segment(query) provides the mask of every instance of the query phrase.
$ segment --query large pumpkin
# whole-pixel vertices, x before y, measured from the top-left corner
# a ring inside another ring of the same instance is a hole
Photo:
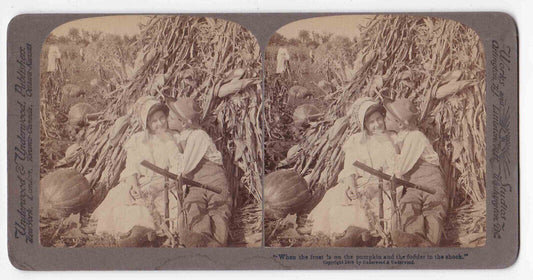
[[[46,175],[40,182],[39,202],[40,216],[46,218],[56,219],[69,216],[69,215],[78,213],[85,207],[92,197],[88,180],[80,173],[73,169],[60,169]]]
[[[279,170],[266,175],[264,182],[264,206],[266,218],[273,219],[278,219],[283,218],[289,214],[299,213],[306,208],[306,204],[311,200],[312,196],[308,188],[307,182],[297,172],[290,170]]]
[[[77,103],[70,108],[69,111],[68,115],[69,123],[71,126],[82,126],[85,124],[87,115],[90,114],[95,113],[96,111],[93,106],[87,103]]]

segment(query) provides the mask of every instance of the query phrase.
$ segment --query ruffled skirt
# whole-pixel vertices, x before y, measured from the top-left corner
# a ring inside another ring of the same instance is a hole
[[[141,226],[155,230],[157,230],[158,226],[156,220],[164,214],[164,203],[163,194],[164,178],[160,177],[154,178],[144,178],[138,179],[141,186],[141,192],[144,194],[145,198],[134,199],[130,193],[130,186],[126,184],[122,183],[110,190],[104,200],[96,209],[90,218],[97,221],[96,234],[101,234],[106,233],[114,235],[126,233],[131,230],[134,226]],[[169,205],[171,216],[177,217],[178,210],[177,201],[169,194]]]

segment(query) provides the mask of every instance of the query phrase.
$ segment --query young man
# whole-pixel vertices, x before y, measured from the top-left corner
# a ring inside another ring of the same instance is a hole
[[[222,164],[222,155],[217,149],[213,141],[207,133],[200,128],[200,109],[192,98],[180,98],[169,105],[168,125],[170,129],[178,131],[174,137],[183,154],[183,160],[175,163],[178,174],[209,186],[217,187],[222,190],[221,194],[200,188],[190,188],[189,193],[185,196],[183,206],[183,214],[179,222],[181,242],[187,247],[222,247],[227,246],[229,235],[229,222],[231,215],[232,197]]]
[[[414,123],[417,112],[413,104],[407,98],[400,98],[392,102],[385,102],[386,116],[385,121],[387,129],[397,132],[396,144],[400,149],[400,153],[395,161],[394,175],[398,178],[402,178],[415,184],[435,190],[435,195],[412,188],[408,188],[400,200],[401,230],[409,234],[415,234],[428,240],[435,246],[439,246],[444,229],[444,222],[447,213],[448,201],[446,186],[440,166],[439,159],[430,142],[424,134],[415,127]],[[412,246],[422,246],[419,244],[408,244]]]

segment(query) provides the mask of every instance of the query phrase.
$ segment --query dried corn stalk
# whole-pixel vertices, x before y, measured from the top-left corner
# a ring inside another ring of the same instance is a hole
[[[107,106],[99,120],[89,126],[86,139],[82,144],[83,153],[74,166],[87,175],[92,186],[112,188],[117,183],[120,173],[124,167],[126,157],[123,145],[132,134],[140,130],[140,124],[134,117],[132,105],[140,96],[148,94],[163,94],[174,97],[183,96],[193,97],[201,104],[203,111],[203,127],[211,136],[222,153],[230,184],[238,191],[244,189],[248,195],[257,201],[261,200],[260,177],[263,159],[261,147],[262,138],[260,105],[261,103],[259,46],[251,33],[235,23],[210,18],[167,16],[155,16],[143,26],[137,44],[139,49],[137,57],[142,57],[144,62],[131,73],[131,78],[118,86],[116,90],[109,92],[105,95]],[[240,75],[235,76],[235,69],[239,69]],[[231,91],[223,90],[231,87]],[[239,84],[239,89],[233,86]]]
[[[384,98],[406,97],[412,100],[420,110],[419,129],[424,132],[431,141],[439,156],[448,186],[452,194],[452,205],[459,205],[485,201],[486,194],[485,189],[486,166],[485,151],[485,57],[481,42],[474,31],[457,22],[437,18],[404,16],[377,16],[361,29],[361,39],[354,50],[360,64],[352,80],[334,93],[332,103],[322,121],[307,129],[300,151],[287,161],[293,163],[292,167],[309,178],[312,188],[328,188],[335,185],[337,176],[341,169],[344,155],[340,148],[348,136],[358,131],[357,122],[352,119],[353,114],[345,114],[347,106],[360,97],[365,96]]]

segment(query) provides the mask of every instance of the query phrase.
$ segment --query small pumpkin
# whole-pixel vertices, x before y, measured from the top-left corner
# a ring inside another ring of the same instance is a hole
[[[81,150],[81,145],[78,143],[74,143],[68,147],[65,152],[65,158],[72,158],[77,156]]]
[[[75,97],[79,97],[85,95],[85,93],[79,86],[72,84],[67,84],[63,86],[61,90],[63,96]]]
[[[81,148],[80,144],[76,143],[74,143],[66,149],[65,154],[65,156],[57,162],[55,166],[58,167],[69,164],[76,160],[77,156],[81,153]]]
[[[59,169],[47,175],[41,179],[40,183],[39,202],[40,216],[44,218],[57,219],[67,217],[72,214],[76,214],[85,208],[92,197],[88,180],[80,173],[74,169]]]
[[[299,106],[294,110],[293,117],[294,125],[296,126],[300,126],[307,125],[310,121],[314,121],[320,117],[322,115],[319,109],[315,106],[311,104],[304,104]]]
[[[288,150],[286,158],[289,160],[296,156],[302,149],[300,145],[298,144],[293,146]]]
[[[323,80],[321,80],[320,82],[319,80],[318,86],[320,89],[326,93],[332,93],[336,91],[336,87],[331,83],[327,81]]]
[[[290,88],[288,92],[288,102],[292,104],[293,103],[297,100],[299,99],[303,99],[314,96],[312,94],[306,87],[295,85]]]
[[[264,182],[264,205],[265,215],[267,219],[280,219],[285,217],[289,214],[301,213],[306,207],[307,203],[311,200],[312,195],[308,188],[307,182],[296,172],[292,170],[279,170],[271,173],[266,176]]]
[[[96,111],[93,106],[87,103],[78,103],[74,105],[69,109],[68,117],[69,123],[72,126],[83,126],[87,120],[86,119],[88,114],[92,114],[96,112]]]

